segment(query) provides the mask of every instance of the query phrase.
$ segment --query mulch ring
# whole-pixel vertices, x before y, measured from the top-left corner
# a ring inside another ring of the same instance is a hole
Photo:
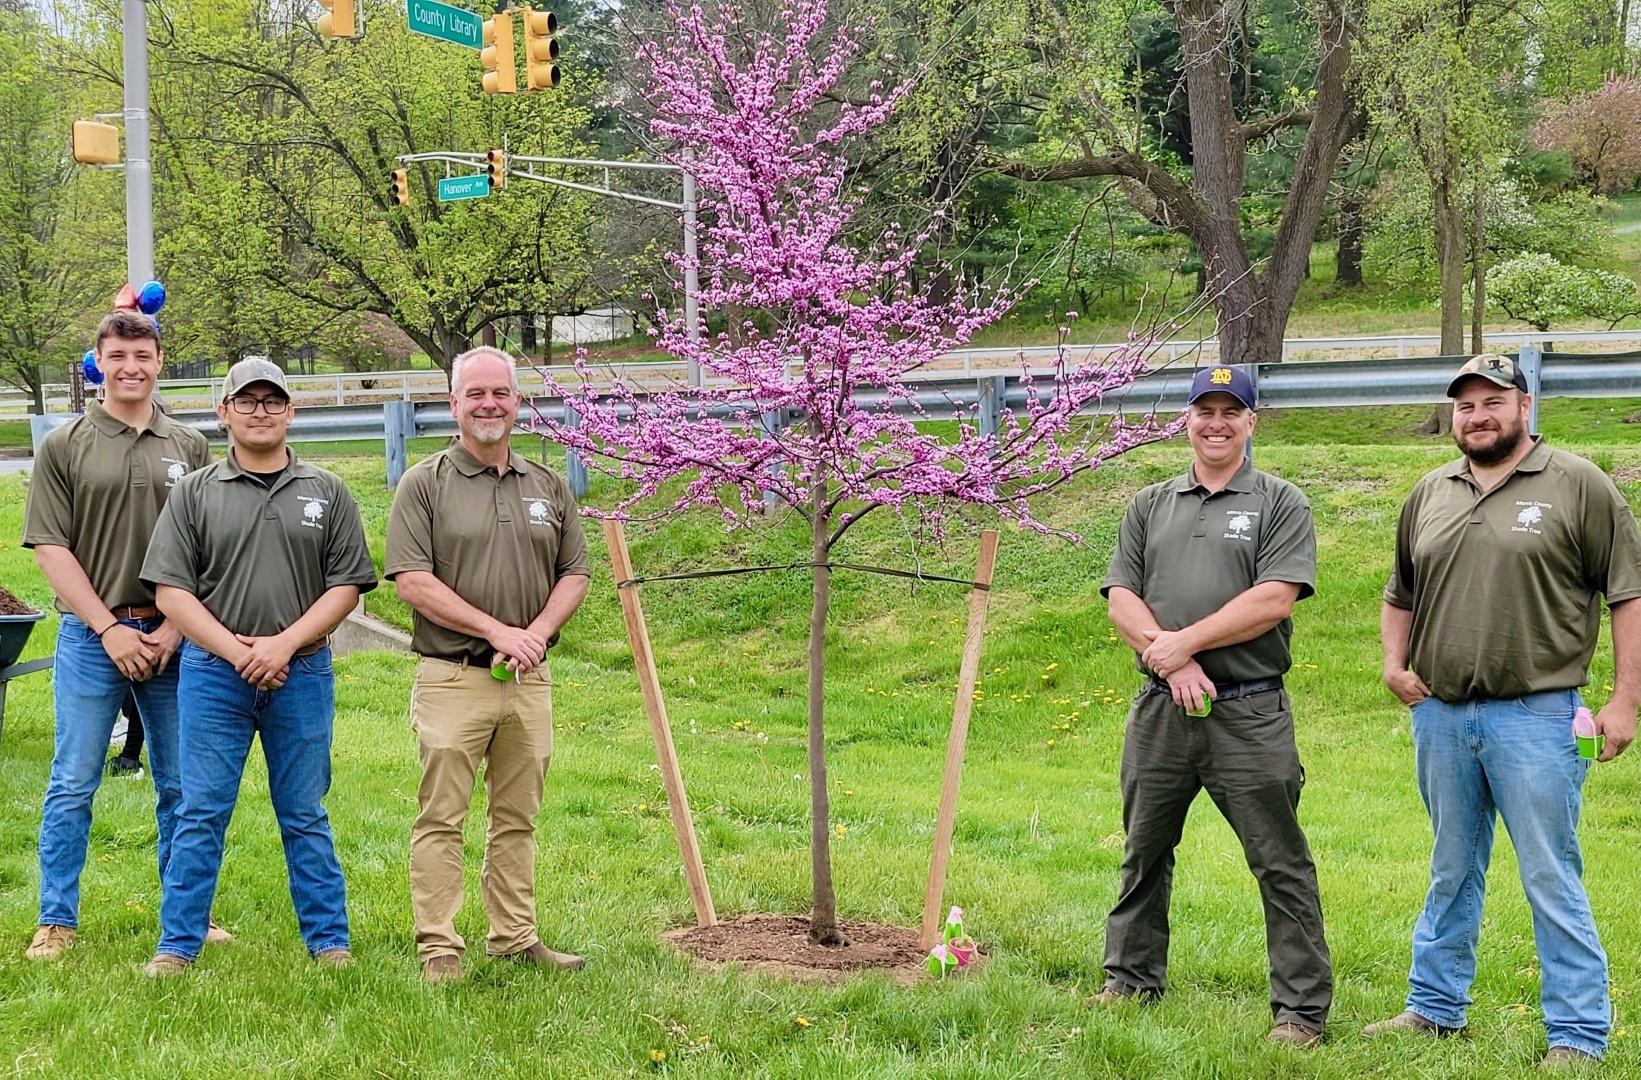
[[[809,919],[801,916],[749,915],[708,928],[684,927],[663,932],[662,939],[703,967],[717,969],[729,964],[804,981],[838,982],[854,972],[880,971],[904,986],[929,977],[924,965],[928,953],[918,946],[918,931],[914,928],[839,919],[839,927],[852,942],[844,947],[815,946],[808,941]]]

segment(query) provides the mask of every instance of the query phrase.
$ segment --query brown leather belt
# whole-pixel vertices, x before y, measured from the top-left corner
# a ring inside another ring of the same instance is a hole
[[[296,657],[304,657],[312,655],[325,648],[330,644],[330,639],[327,635],[305,645],[296,650],[292,655]]]
[[[161,613],[155,605],[130,605],[111,608],[111,614],[118,620],[133,620],[146,619],[158,617]]]

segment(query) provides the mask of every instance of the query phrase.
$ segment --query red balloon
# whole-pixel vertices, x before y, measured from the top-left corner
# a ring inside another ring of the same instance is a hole
[[[113,305],[116,309],[127,309],[134,310],[138,308],[137,296],[130,284],[124,284],[118,292]]]

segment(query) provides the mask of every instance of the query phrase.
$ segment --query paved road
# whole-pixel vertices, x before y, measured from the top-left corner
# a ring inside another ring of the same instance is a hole
[[[1641,231],[1641,223],[1637,223],[1613,229],[1615,234],[1626,234]]]
[[[14,474],[26,471],[32,471],[33,465],[33,459],[0,459],[0,475]]]

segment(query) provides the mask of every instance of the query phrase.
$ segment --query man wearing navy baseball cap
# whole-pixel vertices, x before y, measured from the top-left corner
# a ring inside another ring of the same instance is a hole
[[[1170,895],[1175,856],[1191,803],[1205,787],[1234,831],[1260,887],[1266,929],[1274,1042],[1305,1049],[1321,1043],[1332,996],[1331,960],[1324,936],[1315,867],[1296,813],[1303,779],[1284,676],[1290,665],[1291,611],[1315,587],[1315,536],[1309,504],[1296,486],[1253,468],[1244,451],[1256,424],[1254,381],[1239,367],[1217,366],[1199,371],[1193,379],[1186,418],[1194,464],[1184,475],[1142,489],[1128,507],[1103,589],[1114,625],[1134,652],[1148,683],[1134,696],[1125,731],[1120,773],[1126,839],[1118,898],[1107,922],[1104,989],[1093,1000],[1098,1004],[1161,997],[1166,987]]]

